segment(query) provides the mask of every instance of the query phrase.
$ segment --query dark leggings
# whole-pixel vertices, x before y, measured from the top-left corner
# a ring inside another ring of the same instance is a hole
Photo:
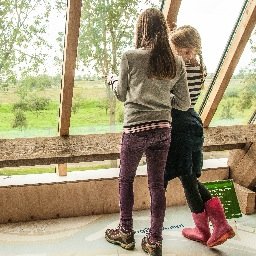
[[[201,183],[200,182],[195,175],[183,175],[185,176],[180,176],[179,179],[181,180],[184,190],[187,202],[191,212],[195,213],[199,213],[203,212],[205,207],[204,206],[205,202],[211,199],[212,197],[210,193],[205,186]]]

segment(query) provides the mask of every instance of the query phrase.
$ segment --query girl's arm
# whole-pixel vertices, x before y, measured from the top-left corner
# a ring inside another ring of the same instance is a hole
[[[184,62],[182,60],[181,63],[179,78],[174,86],[172,90],[173,95],[174,95],[171,100],[172,106],[174,108],[180,110],[185,111],[189,109],[191,103],[190,98],[187,81],[187,74],[185,68]]]
[[[129,78],[129,69],[128,62],[126,54],[123,54],[121,59],[120,68],[119,78],[118,83],[116,89],[116,95],[117,99],[123,102],[125,102],[128,88]]]
[[[122,57],[120,66],[120,70],[119,79],[117,75],[113,74],[109,74],[107,78],[107,83],[110,87],[110,88],[113,92],[119,101],[125,102],[126,98],[126,95],[128,87],[128,63],[126,55],[124,54]]]

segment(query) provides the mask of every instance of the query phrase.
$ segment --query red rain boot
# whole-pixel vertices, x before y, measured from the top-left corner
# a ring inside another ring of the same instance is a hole
[[[219,198],[218,197],[214,197],[206,202],[205,204],[205,208],[210,221],[212,222],[213,227],[213,231],[211,236],[207,242],[207,246],[209,247],[213,247],[221,244],[225,242],[226,240],[231,238],[235,236],[235,233],[231,226],[228,223],[225,217],[225,215],[223,207]]]
[[[205,211],[201,212],[203,213],[192,213],[192,215],[194,222],[196,226],[195,228],[184,228],[182,231],[182,235],[187,238],[201,243],[206,245],[207,242],[211,235],[210,233],[208,216],[207,215]]]

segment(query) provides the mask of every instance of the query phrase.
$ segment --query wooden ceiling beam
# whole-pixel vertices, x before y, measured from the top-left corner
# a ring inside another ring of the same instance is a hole
[[[163,11],[162,11],[165,17],[170,30],[172,30],[173,26],[173,23],[177,24],[177,18],[179,10],[181,4],[181,0],[165,0],[163,8]]]
[[[237,28],[233,39],[229,48],[226,53],[226,56],[221,67],[217,77],[212,91],[210,94],[201,116],[204,126],[204,127],[208,127],[214,115],[228,85],[230,80],[237,65],[246,45],[255,26],[256,18],[256,0],[249,0],[249,1],[245,9],[240,22]]]

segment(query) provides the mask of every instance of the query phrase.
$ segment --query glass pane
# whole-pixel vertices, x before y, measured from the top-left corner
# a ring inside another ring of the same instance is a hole
[[[252,115],[256,109],[256,83],[255,85],[256,77],[256,53],[255,49],[256,41],[256,30],[254,30],[247,44],[238,64],[232,77],[221,101],[219,105],[212,121],[210,124],[211,126],[228,125],[243,125],[248,123]]]
[[[206,94],[226,45],[236,21],[239,16],[239,13],[244,3],[244,0],[216,0],[198,0],[195,7],[195,1],[186,0],[182,0],[177,19],[177,26],[188,25],[194,26],[200,32],[202,43],[202,52],[204,63],[207,69],[207,75],[204,87],[194,109],[198,111]],[[231,4],[233,8],[230,8]]]
[[[205,64],[207,68],[208,74],[210,77],[216,70],[218,64],[226,45],[228,40],[236,21],[239,16],[240,11],[244,3],[244,0],[199,0],[195,1],[187,0],[182,0],[177,19],[177,26],[187,25],[191,25],[195,27],[199,32],[201,36],[202,42],[202,51]]]
[[[118,74],[120,58],[123,51],[133,47],[134,26],[138,16],[142,9],[153,6],[160,8],[162,1],[158,1],[154,0],[150,1],[129,1],[125,2],[119,1],[114,1],[110,4],[102,3],[101,1],[95,2],[87,0],[83,0],[78,50],[77,67],[75,75],[75,80],[74,93],[72,105],[70,134],[89,134],[115,132],[119,132],[122,130],[123,116],[123,103],[116,100],[109,88],[105,83],[105,77],[110,73]]]
[[[64,33],[65,25],[66,3],[61,5],[59,0],[25,0],[21,1],[2,1],[0,9],[1,11],[0,32],[1,34],[0,43],[0,138],[36,137],[39,136],[53,136],[57,134],[59,100],[63,52],[62,51],[64,38],[58,33]]]

